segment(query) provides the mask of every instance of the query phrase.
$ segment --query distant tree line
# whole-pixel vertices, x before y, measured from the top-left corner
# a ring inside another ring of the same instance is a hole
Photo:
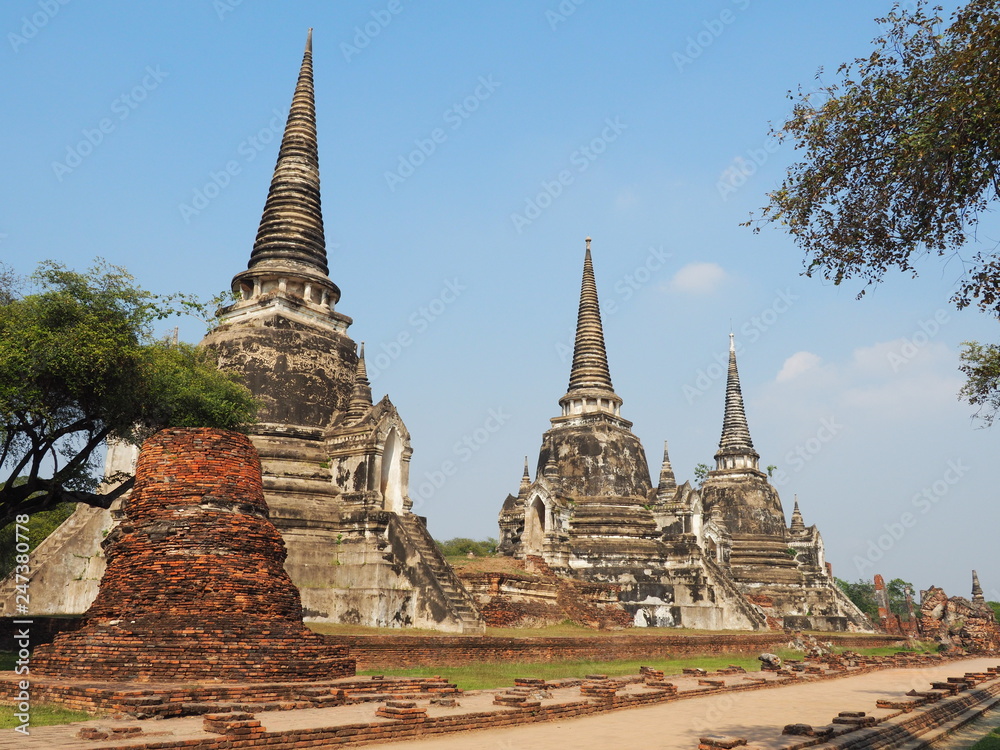
[[[861,579],[853,583],[837,578],[836,583],[857,607],[877,623],[879,619],[878,605],[875,595],[875,587],[874,582]],[[896,578],[886,583],[890,612],[906,619],[909,613],[906,604],[906,590],[915,591],[912,584],[901,579]]]
[[[437,546],[445,557],[466,556],[471,552],[478,557],[491,556],[496,554],[498,541],[492,538],[480,541],[464,538],[455,538],[445,541],[436,541]]]

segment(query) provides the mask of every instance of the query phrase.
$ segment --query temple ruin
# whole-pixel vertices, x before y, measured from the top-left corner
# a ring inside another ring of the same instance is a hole
[[[618,586],[620,600],[637,625],[723,629],[807,628],[817,630],[873,630],[871,622],[836,586],[826,564],[822,540],[816,527],[806,527],[796,503],[791,524],[787,526],[779,495],[760,468],[746,420],[732,334],[723,426],[715,467],[699,490],[686,481],[679,487],[665,447],[657,486],[652,485],[644,449],[621,414],[622,400],[614,390],[609,371],[590,245],[587,237],[573,361],[567,393],[559,400],[561,411],[542,438],[534,481],[526,472],[517,495],[508,495],[499,514],[501,553],[523,560],[539,559],[555,571],[587,581]]]
[[[472,599],[439,552],[422,518],[413,514],[408,489],[410,434],[388,395],[374,403],[362,350],[347,334],[353,320],[336,309],[342,293],[329,276],[321,205],[310,30],[268,195],[247,268],[233,276],[232,289],[237,301],[221,310],[221,322],[200,344],[214,352],[221,367],[238,372],[263,407],[250,435],[263,465],[263,486],[272,521],[281,532],[288,554],[284,567],[300,591],[304,616],[310,621],[393,627],[412,626],[459,632],[482,632],[484,626]],[[33,614],[79,614],[95,599],[105,564],[99,542],[117,523],[119,513],[81,506],[34,554]],[[123,446],[111,447],[106,473],[134,471],[135,452]]]
[[[145,442],[139,457],[135,487],[123,504],[124,519],[107,538],[107,567],[98,595],[76,630],[59,634],[52,643],[37,647],[31,657],[33,674],[106,680],[167,680],[296,681],[354,676],[355,666],[345,647],[333,645],[303,625],[300,595],[282,566],[286,552],[279,533],[270,521],[262,488],[260,462],[249,438],[238,433],[206,429],[161,430]]]
[[[971,601],[962,597],[949,597],[941,588],[933,586],[921,593],[921,600],[919,625],[922,636],[937,641],[945,651],[978,653],[1000,651],[1000,629],[994,611],[986,601],[976,571],[972,571],[972,596]]]

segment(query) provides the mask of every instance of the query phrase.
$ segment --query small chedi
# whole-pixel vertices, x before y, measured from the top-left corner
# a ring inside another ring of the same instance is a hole
[[[779,496],[760,467],[746,421],[732,335],[722,434],[714,468],[699,490],[686,481],[679,487],[665,447],[658,485],[652,486],[644,449],[621,414],[622,400],[611,383],[590,246],[587,237],[573,361],[567,393],[559,400],[561,414],[551,419],[551,428],[543,435],[534,481],[526,472],[517,495],[508,495],[499,515],[501,553],[526,561],[540,561],[558,573],[615,588],[621,605],[629,612],[635,625],[719,629],[759,629],[787,627],[818,630],[874,630],[872,623],[836,586],[824,558],[824,545],[816,527],[806,527],[797,504],[788,525]],[[484,613],[491,607],[480,601]]]
[[[302,624],[300,594],[283,568],[285,548],[277,528],[270,522],[262,490],[260,461],[248,437],[234,432],[205,429],[171,429],[158,432],[146,441],[139,456],[134,489],[123,505],[124,519],[106,539],[107,566],[98,595],[78,630],[59,634],[51,644],[39,646],[32,655],[33,674],[106,680],[155,680],[299,681],[353,676],[356,668],[345,647],[332,645]]]
[[[1000,630],[994,612],[985,599],[976,571],[972,571],[973,584],[971,601],[962,597],[949,597],[940,587],[931,586],[927,591],[921,591],[920,626],[922,636],[935,640],[947,650],[967,651],[971,653],[994,652],[1000,650]]]

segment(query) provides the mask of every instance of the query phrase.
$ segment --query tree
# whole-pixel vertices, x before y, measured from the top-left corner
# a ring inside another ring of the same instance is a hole
[[[836,583],[859,609],[875,622],[879,620],[878,604],[875,594],[875,587],[874,582],[861,579],[853,583],[837,578]],[[906,617],[909,613],[906,603],[906,594],[907,590],[913,591],[913,585],[896,577],[886,584],[890,613]]]
[[[482,557],[495,555],[498,542],[493,537],[482,541],[474,540],[467,538],[454,538],[450,540],[436,542],[440,551],[445,557],[466,556],[471,552],[475,557]]]
[[[60,502],[70,501],[105,507],[131,487],[131,480],[105,495],[96,492],[100,481],[93,476],[101,444],[110,437],[136,444],[157,429],[173,426],[240,428],[254,421],[257,405],[247,389],[236,381],[236,375],[220,372],[209,354],[192,346],[152,340],[151,323],[172,313],[172,304],[180,298],[182,306],[190,306],[190,300],[178,297],[162,298],[140,289],[123,269],[100,263],[85,274],[72,271],[49,261],[40,265],[32,279],[37,291],[22,296],[20,283],[9,274],[0,274],[0,471],[0,528],[19,515],[52,508]]]
[[[819,275],[837,285],[856,277],[865,282],[859,297],[894,269],[916,277],[919,260],[928,255],[956,261],[961,271],[952,301],[960,310],[972,304],[993,315],[1000,315],[1000,256],[996,247],[967,252],[982,215],[1000,196],[1000,108],[1000,7],[995,0],[970,0],[944,28],[939,7],[928,9],[926,0],[917,0],[912,10],[902,9],[898,3],[887,16],[876,20],[884,27],[871,55],[839,66],[836,82],[788,94],[794,103],[791,117],[773,134],[782,139],[792,139],[803,159],[791,166],[779,188],[772,192],[759,220],[749,220],[757,232],[765,222],[783,225],[805,253],[805,276]],[[968,343],[961,361],[968,380],[960,395],[981,408],[977,414],[989,425],[1000,404],[1000,349]]]
[[[711,468],[706,463],[698,463],[693,472],[697,488],[701,488],[706,480]]]

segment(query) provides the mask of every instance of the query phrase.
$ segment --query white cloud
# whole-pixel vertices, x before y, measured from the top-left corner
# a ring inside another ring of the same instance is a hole
[[[910,339],[901,338],[857,347],[839,361],[825,361],[810,351],[798,351],[787,358],[773,381],[761,395],[765,408],[781,409],[784,413],[800,415],[807,423],[821,414],[832,413],[851,424],[892,423],[902,424],[954,414],[961,407],[955,395],[963,382],[956,372],[957,354],[942,342],[932,342],[916,347]]]
[[[791,380],[808,371],[817,367],[822,359],[817,355],[807,351],[800,351],[787,358],[784,363],[776,378],[777,383]]]
[[[728,279],[728,275],[720,265],[710,262],[689,263],[679,270],[668,283],[668,290],[692,294],[706,294],[714,292]]]

